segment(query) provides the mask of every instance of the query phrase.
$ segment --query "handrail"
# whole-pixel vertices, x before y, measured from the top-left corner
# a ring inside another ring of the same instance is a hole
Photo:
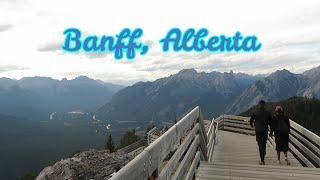
[[[129,153],[135,150],[140,147],[145,146],[147,143],[145,139],[142,139],[138,140],[139,141],[133,143],[118,150],[116,150],[120,153]]]
[[[220,124],[223,123],[224,119],[224,118],[225,117],[221,116],[216,119],[214,119],[211,121],[210,128],[212,127],[212,129],[209,129],[208,134],[209,141],[207,147],[208,151],[207,155],[208,157],[208,161],[211,162],[212,160],[212,156],[214,148],[214,146],[216,142],[216,138]]]
[[[152,129],[147,132],[147,143],[148,145],[152,143],[151,139],[151,135],[155,133],[157,129],[158,128],[154,127]]]
[[[290,133],[290,140],[291,148],[296,156],[301,161],[304,166],[311,167],[315,167],[320,168],[320,137],[303,127],[295,122],[291,120],[290,121],[291,130]]]
[[[195,174],[195,168],[200,161],[199,155],[202,160],[207,160],[207,138],[201,113],[200,108],[196,107],[157,139],[153,142],[137,156],[125,166],[118,171],[115,175],[111,177],[111,180],[125,180],[129,179],[140,180],[147,179],[151,177],[158,177],[158,179],[170,179],[174,177],[181,179],[183,177],[192,179]],[[165,161],[168,161],[162,169]]]

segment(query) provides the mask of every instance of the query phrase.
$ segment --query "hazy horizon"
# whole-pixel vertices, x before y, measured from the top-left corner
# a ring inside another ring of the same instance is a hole
[[[154,81],[160,78],[168,77],[168,76],[176,74],[181,71],[186,69],[180,69],[178,71],[168,75],[165,75],[156,79],[148,80],[139,80],[130,82],[126,81],[123,82],[115,81],[111,79],[107,80],[97,79],[96,78],[85,75],[80,74],[80,75],[73,77],[68,77],[70,78],[64,77],[60,78],[56,78],[48,76],[36,76],[38,75],[32,76],[27,76],[19,78],[0,77],[1,78],[6,78],[16,80],[20,80],[24,78],[31,78],[36,77],[45,78],[49,78],[60,81],[64,79],[71,80],[73,80],[82,76],[87,77],[94,80],[101,81],[107,83],[116,84],[114,85],[128,86],[132,85],[138,82]],[[206,73],[216,72],[223,73],[230,73],[231,71],[236,74],[241,73],[241,74],[245,74],[253,76],[260,76],[265,77],[278,70],[286,70],[290,71],[291,73],[300,74],[311,69],[315,68],[320,67],[320,65],[319,65],[306,70],[300,73],[296,73],[284,68],[282,69],[278,69],[274,71],[267,74],[253,74],[241,72],[236,72],[233,70],[232,69],[228,71],[211,71],[207,72],[198,70],[194,68],[187,68],[189,69],[193,69],[197,71],[197,73],[205,72]]]

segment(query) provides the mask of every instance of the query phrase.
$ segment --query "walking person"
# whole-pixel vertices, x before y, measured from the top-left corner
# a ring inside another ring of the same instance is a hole
[[[251,127],[255,129],[256,136],[256,140],[259,148],[260,162],[259,164],[261,165],[265,165],[265,161],[264,160],[266,153],[266,143],[267,143],[269,127],[272,120],[272,116],[270,112],[266,110],[265,109],[265,101],[261,100],[260,99],[257,111],[253,113],[250,119],[250,123]]]
[[[289,143],[290,123],[289,117],[285,115],[283,110],[281,106],[277,106],[275,110],[275,113],[272,120],[272,126],[270,134],[270,136],[272,136],[274,131],[274,134],[276,146],[277,156],[279,164],[281,164],[280,157],[280,153],[283,152],[285,157],[286,164],[289,165],[290,165],[290,163],[287,156],[287,153],[289,149],[288,145]]]

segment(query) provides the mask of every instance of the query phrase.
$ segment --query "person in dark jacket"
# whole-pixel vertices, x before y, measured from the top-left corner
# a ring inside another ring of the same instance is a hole
[[[275,113],[272,120],[272,126],[270,134],[270,136],[273,136],[273,131],[274,133],[277,155],[279,164],[281,164],[280,157],[280,152],[283,152],[285,157],[285,160],[288,166],[290,163],[287,156],[287,153],[289,149],[288,145],[289,143],[290,123],[290,122],[289,118],[285,115],[284,116],[284,112],[281,106],[277,106],[275,110]]]
[[[265,109],[265,101],[261,100],[260,102],[259,100],[259,106],[257,111],[253,113],[250,119],[250,123],[251,127],[254,127],[256,134],[256,139],[259,149],[260,160],[261,160],[259,164],[261,165],[265,165],[265,161],[264,160],[266,152],[266,145],[268,137],[268,133],[270,125],[272,120],[272,116],[270,112],[266,110]]]

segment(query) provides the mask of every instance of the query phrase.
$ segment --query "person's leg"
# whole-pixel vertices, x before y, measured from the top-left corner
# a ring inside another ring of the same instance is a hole
[[[257,132],[256,133],[256,139],[258,146],[259,153],[260,159],[260,164],[262,164],[263,157],[262,156],[262,148],[261,144],[262,146],[261,139],[261,133]]]
[[[261,162],[259,163],[264,165],[265,164],[264,160],[266,152],[266,143],[267,133],[256,133],[256,139],[258,144],[259,150],[260,160]]]
[[[263,162],[266,154],[266,144],[264,140],[262,140],[262,144],[261,145],[262,149],[261,152],[263,160]]]
[[[280,159],[280,151],[277,151],[277,156],[279,164],[281,164]]]
[[[263,164],[265,164],[264,161],[266,153],[266,146],[267,142],[268,134],[267,132],[264,132],[262,138],[262,151],[263,155],[262,153],[263,157],[263,162],[262,160]]]
[[[258,143],[259,149],[260,161],[263,162],[264,162],[264,153],[263,148],[264,150],[263,145],[263,144],[261,140],[260,139],[259,145]]]
[[[287,156],[287,151],[284,152],[284,154],[286,163],[288,164],[286,165],[290,165],[290,163]]]

